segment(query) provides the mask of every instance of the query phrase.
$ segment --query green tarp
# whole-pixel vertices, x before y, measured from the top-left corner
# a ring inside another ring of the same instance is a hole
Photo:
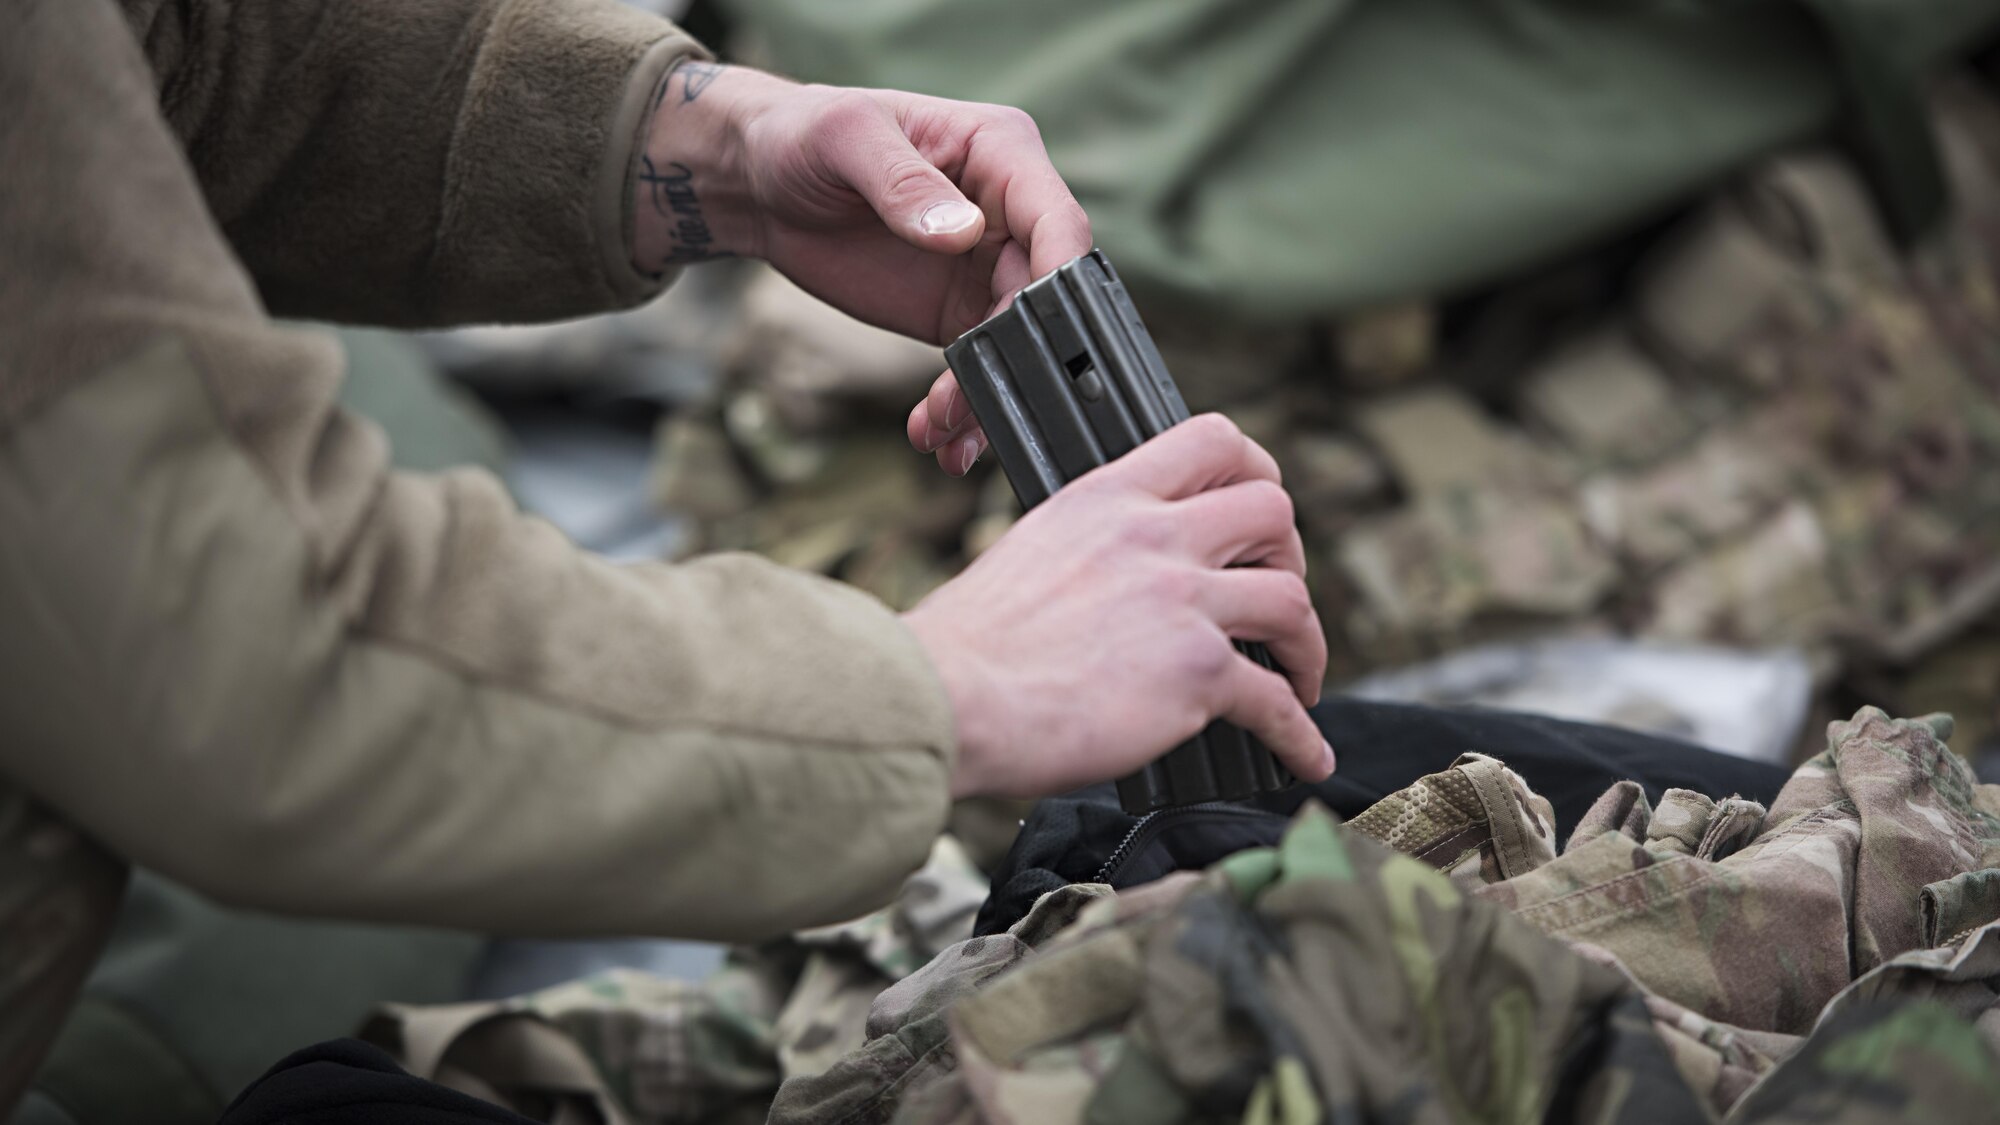
[[[1509,273],[1663,209],[1758,154],[1826,131],[1848,104],[1823,16],[1837,8],[1888,70],[1912,72],[1979,34],[2000,12],[1997,0],[1816,0],[1812,7],[1773,0],[932,0],[726,0],[781,71],[813,81],[891,87],[1029,109],[1123,277],[1152,302],[1199,306],[1239,320],[1297,320],[1414,296],[1444,295]]]

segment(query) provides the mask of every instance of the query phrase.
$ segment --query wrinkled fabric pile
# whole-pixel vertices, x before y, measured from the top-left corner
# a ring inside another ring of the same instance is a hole
[[[1546,804],[1492,759],[1471,757],[1376,806],[1342,831],[1320,810],[1302,813],[1278,848],[1240,853],[1202,876],[1180,875],[1103,902],[1089,885],[1052,894],[1006,940],[972,939],[886,992],[871,1011],[868,1046],[823,1075],[786,1085],[774,1122],[1169,1121],[1240,1115],[1244,1121],[1505,1120],[1638,1121],[1975,1120],[2000,1098],[2000,789],[1977,786],[1944,743],[1948,719],[1896,720],[1870,708],[1830,729],[1829,750],[1800,768],[1770,808],[1673,790],[1655,811],[1627,784],[1609,790],[1558,855]],[[1047,941],[1049,914],[1077,914]]]
[[[998,6],[976,0],[727,0],[776,69],[809,81],[892,88],[1019,106],[1036,116],[1051,154],[1136,294],[1271,324],[1463,289],[1540,262],[1549,253],[1634,221],[1773,148],[1842,121],[1860,132],[1895,121],[1899,171],[1914,172],[1927,162],[1922,129],[1912,127],[1911,80],[1992,26],[1991,0],[1856,4],[1849,0],[1761,3],[1575,3],[1570,0],[1404,0],[1395,4],[1324,0],[1098,0],[1021,0]],[[1877,81],[1857,84],[1857,65]]]
[[[893,904],[854,921],[805,931],[764,946],[735,948],[721,971],[698,983],[620,969],[500,1002],[384,1007],[362,1032],[412,1072],[539,1119],[561,1121],[566,1113],[604,1122],[752,1122],[764,1120],[775,1090],[786,1077],[822,1072],[862,1044],[865,1021],[876,996],[970,933],[988,884],[956,840],[940,837],[924,867],[904,884]]]
[[[1946,745],[1949,718],[1899,720],[1870,707],[1829,728],[1828,750],[1801,766],[1770,806],[1670,789],[1655,809],[1632,782],[1609,788],[1559,849],[1548,804],[1499,761],[1472,753],[1343,824],[1317,805],[1298,815],[1280,843],[1126,891],[1079,883],[1047,894],[1009,931],[930,949],[942,933],[969,931],[976,875],[943,889],[949,844],[894,907],[853,926],[822,932],[803,972],[755,977],[744,960],[707,986],[598,980],[499,1007],[398,1010],[373,1031],[416,1069],[462,1087],[505,1060],[517,1084],[497,1097],[520,1110],[585,1098],[609,1121],[718,1121],[831,1122],[1408,1121],[1748,1122],[1978,1120],[2000,1101],[2000,787],[1980,786]],[[551,1068],[519,1064],[568,1052],[572,1086],[518,1077]],[[466,1032],[480,1026],[516,1038],[509,1050]]]

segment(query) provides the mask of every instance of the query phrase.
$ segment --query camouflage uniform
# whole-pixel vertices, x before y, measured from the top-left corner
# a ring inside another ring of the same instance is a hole
[[[1948,719],[1896,720],[1867,708],[1829,731],[1829,749],[1797,771],[1771,808],[1673,790],[1655,811],[1632,784],[1613,787],[1557,855],[1546,805],[1499,763],[1474,755],[1377,805],[1342,830],[1320,809],[1304,812],[1277,849],[1239,853],[1202,876],[1182,875],[1073,910],[1106,889],[1081,885],[1050,896],[1013,934],[961,944],[877,1000],[865,1048],[822,1075],[795,1079],[780,1090],[773,1121],[1175,1121],[1226,1115],[1250,1121],[1376,1120],[1635,1121],[1971,1120],[1992,1111],[2000,1069],[2000,788],[1978,786],[1944,743]],[[1048,912],[1076,912],[1076,922],[1045,939]]]
[[[1499,390],[1535,439],[1532,445],[1450,383],[1430,382],[1353,403],[1358,428],[1385,460],[1406,501],[1360,517],[1301,512],[1315,538],[1331,543],[1338,573],[1324,581],[1324,604],[1345,609],[1330,624],[1354,668],[1404,661],[1505,632],[1601,618],[1638,637],[1804,647],[1831,673],[1846,659],[1906,661],[1993,608],[2000,584],[2000,197],[1996,184],[1994,104],[1955,86],[1940,98],[1940,120],[1960,208],[1950,230],[1920,252],[1897,252],[1880,228],[1856,172],[1825,153],[1806,153],[1768,161],[1661,239],[1637,272],[1632,297],[1601,326],[1556,349]]]
[[[888,912],[738,957],[705,986],[625,975],[582,982],[506,1004],[402,1011],[374,1031],[415,1069],[554,1121],[557,1101],[588,1105],[612,1122],[771,1120],[782,1125],[873,1122],[1362,1121],[1800,1122],[1982,1119],[2000,1096],[2000,790],[1978,785],[1945,744],[1949,719],[1894,720],[1871,707],[1830,728],[1828,750],[1799,768],[1771,806],[1671,789],[1656,810],[1633,782],[1611,787],[1560,849],[1548,804],[1498,760],[1472,753],[1340,825],[1317,805],[1299,815],[1280,844],[1124,891],[1081,883],[1048,894],[1008,933],[962,940],[981,885],[949,844]]]
[[[1829,729],[1829,750],[1799,768],[1770,809],[1736,797],[1718,801],[1684,790],[1671,790],[1656,811],[1631,782],[1606,791],[1556,858],[1541,858],[1548,820],[1516,781],[1516,804],[1463,799],[1484,763],[1465,762],[1373,807],[1351,826],[1446,868],[1476,873],[1475,896],[1495,902],[1595,961],[1617,967],[1647,991],[1646,1003],[1683,1073],[1716,1112],[1725,1110],[1800,1045],[1800,1037],[1852,1004],[1895,997],[1926,997],[1976,1019],[1991,1007],[1990,983],[2000,983],[2000,788],[1978,786],[1944,743],[1949,719],[1893,720],[1871,707]]]
[[[1647,1111],[1694,1103],[1641,1019],[1611,1020],[1621,1001],[1637,1003],[1616,973],[1575,957],[1503,912],[1476,901],[1424,864],[1337,829],[1331,816],[1315,806],[1301,815],[1278,848],[1241,853],[1203,876],[1183,874],[1084,907],[1074,923],[995,976],[993,941],[1011,950],[1027,945],[1018,934],[971,942],[934,963],[931,995],[907,996],[914,979],[882,996],[870,1026],[883,1032],[862,1052],[823,1075],[790,1083],[781,1091],[771,1119],[784,1125],[832,1121],[1172,1121],[1227,1116],[1261,1123],[1372,1118],[1538,1120],[1571,1045],[1589,1038],[1634,1060],[1600,1120],[1639,1119],[1619,1112],[1643,1092]],[[945,1008],[936,998],[967,990],[973,980],[984,982]],[[1071,887],[1050,898],[1079,897],[1099,888]]]
[[[768,946],[737,948],[717,975],[698,983],[617,970],[498,1003],[386,1007],[362,1034],[392,1052],[413,1072],[539,1118],[659,1123],[760,1121],[782,1079],[821,1071],[860,1046],[870,1005],[884,988],[917,972],[941,950],[968,935],[988,884],[952,838],[944,837],[890,906],[852,922],[805,931]]]

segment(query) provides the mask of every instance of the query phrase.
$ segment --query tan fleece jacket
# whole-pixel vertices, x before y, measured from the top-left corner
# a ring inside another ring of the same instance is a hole
[[[342,353],[323,336],[274,328],[266,313],[410,324],[551,317],[633,304],[657,289],[628,264],[630,165],[651,90],[696,45],[666,24],[604,0],[125,0],[0,0],[0,767],[1,771],[123,854],[233,902],[283,910],[538,933],[641,932],[734,940],[854,915],[888,898],[942,826],[953,743],[948,703],[922,650],[893,614],[860,592],[745,557],[621,567],[580,553],[475,471],[428,477],[391,473],[379,431],[334,406]]]

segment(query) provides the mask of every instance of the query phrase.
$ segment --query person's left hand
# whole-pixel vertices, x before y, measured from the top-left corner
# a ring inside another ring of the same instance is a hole
[[[812,294],[866,322],[942,345],[997,311],[1023,284],[1092,249],[1089,221],[1054,168],[1032,120],[1021,110],[893,92],[795,84],[754,70],[692,61],[676,66],[660,90],[635,191],[635,264],[648,271],[728,254],[762,257]],[[946,468],[962,473],[977,451],[962,442],[968,426],[962,409],[945,448],[937,451]]]

